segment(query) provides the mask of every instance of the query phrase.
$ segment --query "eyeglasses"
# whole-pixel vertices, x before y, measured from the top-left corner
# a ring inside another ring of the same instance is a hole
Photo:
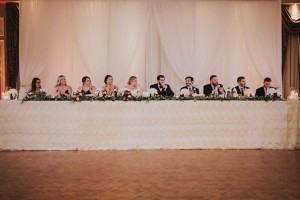
[[[38,83],[42,83],[40,82],[35,82]]]

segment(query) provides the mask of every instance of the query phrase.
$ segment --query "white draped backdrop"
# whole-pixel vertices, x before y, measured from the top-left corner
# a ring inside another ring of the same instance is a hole
[[[184,85],[184,78],[189,75],[195,77],[195,84],[202,91],[203,85],[209,82],[209,75],[217,74],[221,83],[228,87],[236,86],[236,78],[242,74],[246,77],[248,85],[254,89],[262,84],[262,79],[267,76],[271,77],[275,86],[282,87],[281,58],[281,23],[280,0],[250,1],[180,0],[52,0],[22,0],[20,4],[20,69],[21,95],[34,77],[41,77],[44,89],[51,91],[56,82],[57,76],[65,74],[68,82],[75,89],[81,85],[82,76],[87,75],[91,77],[93,83],[98,87],[102,86],[105,74],[112,74],[116,84],[123,87],[131,75],[137,76],[139,84],[145,89],[155,82],[157,74],[164,74],[174,91],[178,93],[180,87]]]

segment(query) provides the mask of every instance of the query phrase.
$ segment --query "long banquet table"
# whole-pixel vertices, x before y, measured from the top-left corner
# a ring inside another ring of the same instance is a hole
[[[20,101],[0,101],[0,150],[110,150],[115,149],[119,150],[138,149],[260,149],[294,149],[299,148],[300,136],[299,126],[300,122],[300,102],[274,101],[265,102],[260,101],[176,101],[124,102],[120,101],[114,102],[82,102],[34,101],[21,103]]]

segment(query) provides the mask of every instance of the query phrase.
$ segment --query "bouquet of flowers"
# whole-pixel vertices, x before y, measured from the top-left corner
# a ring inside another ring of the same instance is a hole
[[[278,93],[277,92],[275,88],[269,88],[267,92],[267,95],[271,97],[272,95],[273,97],[274,93]]]
[[[50,96],[52,95],[47,95],[47,93],[45,89],[41,89],[40,92],[36,93],[37,92],[30,92],[26,93],[26,95],[22,100],[22,102],[27,101],[49,101],[54,99]]]
[[[83,100],[83,93],[79,92],[74,92],[73,95],[73,100],[75,101],[79,101]]]
[[[123,90],[122,88],[120,92],[122,93],[120,93],[124,100],[126,101],[131,98],[132,98],[133,95],[132,95],[131,91],[125,88],[123,88]]]
[[[8,100],[17,99],[18,97],[18,91],[15,89],[11,89],[6,92],[3,92],[2,95],[3,100]]]

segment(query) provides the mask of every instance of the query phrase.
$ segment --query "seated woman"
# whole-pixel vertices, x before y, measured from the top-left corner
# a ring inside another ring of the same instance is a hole
[[[82,86],[79,87],[77,91],[78,93],[82,93],[84,95],[95,95],[96,87],[92,85],[91,80],[88,76],[84,76],[82,79]]]
[[[57,82],[54,88],[54,97],[70,97],[72,94],[72,89],[68,84],[67,86],[67,82],[66,79],[64,75],[60,75],[57,79]]]
[[[41,85],[41,80],[38,78],[36,77],[32,79],[31,88],[28,92],[29,92],[33,93],[38,94],[40,93],[42,88]]]
[[[132,96],[139,97],[137,96],[142,96],[143,91],[142,90],[140,86],[138,85],[137,81],[137,77],[133,76],[131,76],[128,81],[127,84],[127,86],[126,86],[120,91],[123,92],[127,90],[131,92]]]
[[[106,75],[104,79],[105,86],[102,87],[102,89],[106,91],[106,95],[110,96],[113,95],[117,96],[118,90],[118,86],[114,85],[113,84],[113,77],[110,75]]]

